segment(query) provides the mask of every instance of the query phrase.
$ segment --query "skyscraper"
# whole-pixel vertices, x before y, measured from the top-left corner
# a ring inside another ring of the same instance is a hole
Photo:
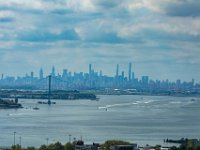
[[[55,67],[53,65],[52,70],[51,76],[52,75],[54,78],[55,74]]]
[[[131,72],[132,67],[132,63],[130,61],[129,66],[129,75],[128,78],[130,82],[131,80],[131,76],[132,70]]]
[[[116,78],[118,78],[119,74],[119,64],[117,64],[116,73]]]
[[[63,69],[62,79],[63,78],[67,78],[68,71],[66,70],[68,69]]]
[[[132,73],[132,81],[134,81],[135,77],[135,75],[133,71]]]
[[[35,78],[34,77],[34,72],[31,72],[31,79]]]
[[[102,70],[100,70],[100,74],[99,72],[100,77],[102,77]]]
[[[142,84],[144,85],[148,85],[149,79],[149,77],[147,76],[142,76]]]
[[[92,70],[92,66],[93,65],[89,64],[89,74],[91,77]]]
[[[39,78],[42,79],[43,79],[43,69],[41,67],[39,74]]]
[[[1,75],[1,80],[5,79],[4,78],[4,74]]]
[[[122,80],[124,80],[125,76],[124,75],[124,71],[122,71]]]

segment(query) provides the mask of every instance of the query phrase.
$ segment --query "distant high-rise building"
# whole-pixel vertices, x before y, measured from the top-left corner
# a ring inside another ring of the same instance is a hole
[[[43,69],[41,68],[39,72],[39,78],[42,79],[43,79]]]
[[[119,75],[119,64],[117,64],[116,73],[116,79]]]
[[[176,81],[176,86],[179,87],[180,87],[181,83],[181,81],[182,80],[178,79]]]
[[[192,77],[192,83],[191,81],[192,87],[194,85],[195,81]]]
[[[147,85],[149,81],[149,77],[147,76],[142,76],[142,83],[143,85]]]
[[[33,79],[34,76],[34,72],[31,72],[31,78]]]
[[[72,76],[72,72],[69,72],[68,75],[70,78]]]
[[[89,64],[89,74],[91,77],[92,70],[92,66],[93,65]]]
[[[124,71],[122,71],[122,77],[123,81],[125,76],[124,75]]]
[[[135,78],[135,75],[133,71],[132,74],[132,82]]]
[[[67,71],[68,73],[67,69],[63,69],[63,71],[62,78],[66,78],[67,76]]]
[[[5,79],[4,78],[4,74],[1,75],[1,80]]]
[[[100,70],[100,74],[99,72],[100,77],[102,77],[102,70]]]
[[[54,76],[55,76],[55,67],[53,65],[52,70],[52,71],[51,75]]]
[[[132,67],[132,63],[129,63],[129,73],[128,78],[130,82],[131,80],[131,74],[132,70],[131,72]]]

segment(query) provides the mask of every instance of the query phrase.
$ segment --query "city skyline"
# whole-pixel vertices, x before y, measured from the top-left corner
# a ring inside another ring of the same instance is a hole
[[[165,81],[167,80],[171,82],[177,82],[177,80],[179,80],[185,82],[190,82],[194,80],[195,82],[199,84],[198,80],[194,79],[196,78],[192,78],[189,80],[184,80],[180,78],[179,78],[172,80],[168,79],[170,78],[160,79],[155,79],[148,75],[149,74],[144,74],[138,75],[137,73],[132,66],[134,66],[132,62],[128,62],[124,68],[120,68],[120,64],[116,64],[112,69],[114,71],[110,74],[108,74],[104,73],[103,69],[99,69],[99,70],[94,67],[94,64],[88,64],[88,66],[87,70],[81,71],[74,71],[70,70],[67,68],[62,68],[62,70],[57,70],[57,69],[54,64],[49,71],[47,71],[42,67],[40,67],[37,71],[33,71],[27,72],[25,74],[14,76],[7,74],[1,73],[1,79],[5,79],[7,77],[12,77],[16,79],[18,78],[25,77],[31,77],[38,78],[39,79],[48,77],[49,75],[56,76],[63,76],[64,73],[70,73],[72,77],[73,76],[78,73],[88,74],[95,73],[99,76],[103,76],[112,77],[122,76],[128,80],[126,81],[131,81],[133,77],[141,81],[143,76],[148,76],[148,78],[152,80]]]
[[[63,69],[62,73],[56,71],[56,67],[52,66],[51,72],[46,76],[42,68],[41,67],[37,75],[34,74],[34,72],[30,72],[30,74],[26,74],[25,76],[17,77],[8,76],[6,77],[2,74],[0,81],[0,87],[4,89],[26,89],[45,90],[51,85],[53,90],[103,90],[107,91],[109,89],[113,90],[117,93],[119,89],[124,89],[129,93],[139,92],[160,93],[164,93],[168,95],[172,93],[185,94],[195,94],[199,93],[200,83],[195,82],[195,79],[191,79],[191,81],[185,81],[178,78],[175,82],[168,79],[162,80],[154,80],[150,77],[148,75],[136,76],[134,71],[132,67],[132,63],[131,62],[127,64],[128,70],[126,76],[124,71],[119,71],[120,69],[119,64],[116,65],[115,72],[115,76],[110,76],[103,74],[102,70],[96,70],[90,63],[88,66],[88,70],[85,72],[72,72],[67,69]]]
[[[42,66],[46,73],[50,71],[53,64],[60,73],[63,68],[67,68],[73,72],[85,72],[88,68],[87,64],[93,64],[97,71],[102,69],[104,74],[112,76],[115,71],[113,69],[116,64],[120,64],[120,68],[125,68],[124,70],[127,74],[127,63],[132,61],[134,70],[137,76],[148,75],[153,79],[176,81],[178,79],[189,81],[193,78],[200,83],[200,58],[199,60],[200,52],[199,48],[200,44],[200,21],[199,12],[200,2],[193,0],[122,0],[115,0],[111,1],[101,0],[85,0],[81,3],[77,0],[51,0],[7,0],[0,2],[0,62],[1,66],[0,73],[13,76],[22,76],[27,72],[35,72]]]
[[[35,72],[34,71],[28,72],[25,74],[21,76],[12,76],[6,75],[2,73],[1,76],[0,80],[8,79],[11,78],[17,80],[21,78],[25,78],[40,79],[48,78],[48,76],[63,78],[67,79],[69,77],[75,77],[78,75],[84,76],[88,76],[88,79],[89,81],[91,76],[102,77],[117,79],[118,78],[122,78],[122,79],[127,81],[128,82],[132,82],[133,80],[137,80],[137,82],[144,80],[148,81],[146,82],[153,81],[166,82],[175,83],[180,82],[179,84],[186,82],[190,83],[191,82],[194,84],[200,84],[199,82],[198,82],[193,78],[190,80],[189,81],[183,80],[180,78],[179,78],[174,81],[167,78],[165,79],[155,79],[151,78],[148,74],[144,74],[140,76],[137,76],[132,66],[132,62],[129,62],[127,65],[127,70],[125,69],[120,69],[120,64],[116,64],[115,68],[113,68],[113,75],[110,76],[110,75],[103,73],[103,71],[102,69],[98,70],[92,66],[94,65],[92,64],[88,64],[88,70],[86,71],[81,71],[73,72],[70,70],[66,68],[63,68],[61,72],[57,71],[55,66],[53,65],[50,71],[46,73],[42,67]],[[96,81],[93,78],[94,82]]]

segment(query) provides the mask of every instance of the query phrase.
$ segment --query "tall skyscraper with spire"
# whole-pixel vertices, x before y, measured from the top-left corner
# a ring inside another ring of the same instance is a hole
[[[116,78],[118,78],[119,74],[119,64],[117,64],[116,73]]]
[[[93,65],[89,64],[89,73],[90,77],[92,73],[92,66]]]
[[[129,66],[129,73],[128,78],[130,82],[132,78],[131,79],[131,75],[132,71],[131,72],[132,67],[132,63],[130,61]]]

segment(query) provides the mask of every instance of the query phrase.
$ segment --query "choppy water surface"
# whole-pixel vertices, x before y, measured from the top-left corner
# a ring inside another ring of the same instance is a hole
[[[200,138],[200,98],[194,98],[195,100],[189,97],[139,96],[99,96],[101,100],[97,101],[83,100],[70,101],[56,100],[57,104],[52,106],[44,105],[37,105],[37,100],[19,100],[25,108],[16,110],[0,110],[0,145],[12,145],[14,141],[14,137],[13,132],[16,131],[16,143],[19,143],[19,137],[22,137],[22,145],[29,146],[31,145],[38,146],[46,143],[46,138],[49,138],[49,143],[57,141],[65,142],[69,141],[68,135],[71,134],[71,139],[75,138],[78,139],[83,138],[87,143],[96,142],[102,142],[108,139],[121,139],[136,143],[140,145],[153,144],[163,144],[163,139],[169,138],[176,139],[180,139],[181,137],[196,138]],[[35,106],[39,107],[39,110],[32,110]]]

